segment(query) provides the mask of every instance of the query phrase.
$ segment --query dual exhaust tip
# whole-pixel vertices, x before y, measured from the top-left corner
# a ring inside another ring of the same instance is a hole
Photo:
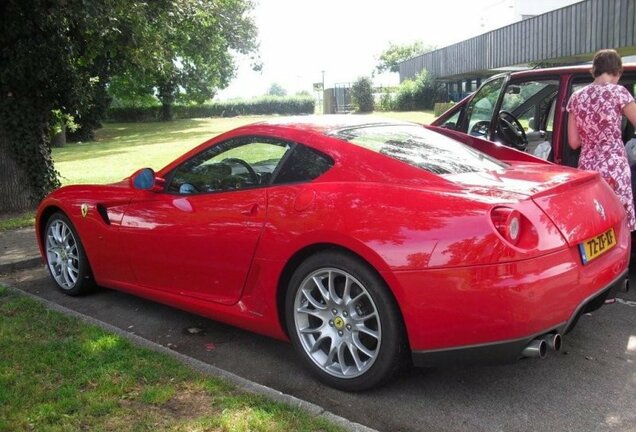
[[[526,348],[522,352],[522,357],[537,357],[541,359],[545,358],[547,354],[547,350],[550,349],[558,352],[561,348],[562,344],[562,336],[558,333],[550,333],[534,340],[530,342]]]

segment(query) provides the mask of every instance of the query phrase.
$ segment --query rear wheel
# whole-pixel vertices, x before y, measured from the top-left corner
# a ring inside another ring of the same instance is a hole
[[[398,309],[384,282],[367,264],[355,257],[339,251],[322,252],[312,256],[302,263],[291,278],[286,298],[286,313],[288,332],[295,347],[310,370],[328,385],[347,391],[359,391],[383,384],[400,368],[406,350],[403,327]]]
[[[83,246],[79,237],[68,217],[59,212],[52,215],[47,223],[44,235],[44,242],[46,253],[47,266],[51,276],[61,291],[69,295],[78,295],[87,293],[94,288],[94,284],[89,265]]]

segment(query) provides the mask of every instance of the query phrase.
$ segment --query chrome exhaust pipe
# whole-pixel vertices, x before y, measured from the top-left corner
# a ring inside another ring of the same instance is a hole
[[[558,333],[552,333],[546,335],[542,338],[546,343],[548,348],[549,348],[555,351],[560,351],[562,344],[562,338],[560,334]]]
[[[625,278],[625,279],[620,288],[620,289],[616,291],[621,291],[627,293],[630,289],[629,278]],[[610,291],[610,294],[611,298],[605,300],[604,303],[607,304],[612,304],[616,302],[616,292],[611,293]]]
[[[528,344],[526,348],[522,352],[522,357],[538,357],[542,359],[546,358],[547,348],[547,342],[543,339],[535,339]]]

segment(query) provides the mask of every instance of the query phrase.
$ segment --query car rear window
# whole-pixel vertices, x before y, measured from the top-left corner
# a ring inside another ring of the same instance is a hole
[[[436,174],[453,174],[497,170],[503,168],[506,164],[459,142],[424,128],[418,125],[384,125],[380,126],[366,126],[337,131],[331,135],[354,144],[401,161]]]

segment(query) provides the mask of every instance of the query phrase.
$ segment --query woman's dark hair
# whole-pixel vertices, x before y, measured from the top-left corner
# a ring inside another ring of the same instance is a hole
[[[599,51],[595,54],[593,59],[592,74],[595,78],[605,73],[617,76],[622,74],[623,70],[621,57],[619,55],[614,49],[604,49]]]

